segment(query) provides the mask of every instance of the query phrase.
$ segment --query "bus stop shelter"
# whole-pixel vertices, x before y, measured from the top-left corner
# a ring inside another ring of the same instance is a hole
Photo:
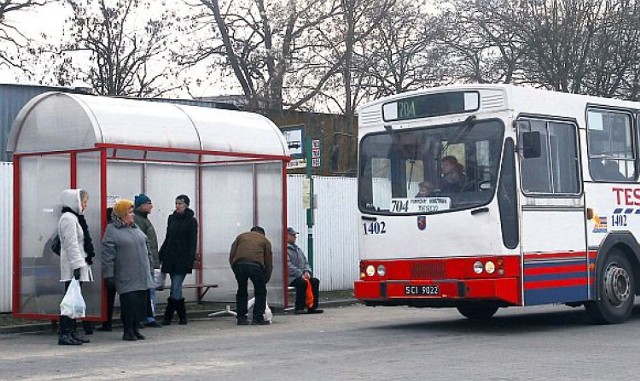
[[[89,192],[89,203],[85,214],[96,251],[92,268],[96,281],[83,286],[88,320],[102,320],[106,312],[101,269],[101,238],[107,221],[106,208],[119,198],[133,199],[136,194],[145,193],[153,200],[154,208],[149,217],[155,228],[160,246],[165,238],[167,217],[173,212],[175,196],[187,194],[200,226],[196,267],[184,284],[219,284],[218,288],[204,295],[206,301],[230,302],[235,300],[236,281],[228,263],[229,248],[237,235],[255,225],[263,226],[273,246],[274,272],[268,285],[269,305],[284,307],[287,289],[284,277],[286,273],[286,162],[290,160],[286,142],[277,126],[263,116],[251,113],[118,98],[51,92],[33,98],[21,111],[13,125],[8,144],[14,163],[14,249],[13,312],[16,317],[55,319],[59,313],[59,304],[64,293],[64,285],[59,280],[59,258],[48,249],[46,243],[55,232],[60,214],[60,193],[66,188],[83,188]],[[202,289],[186,289],[187,300],[201,299]],[[169,294],[167,290],[157,295],[160,301]]]

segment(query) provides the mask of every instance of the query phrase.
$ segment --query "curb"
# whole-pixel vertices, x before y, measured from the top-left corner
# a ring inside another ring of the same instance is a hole
[[[49,321],[40,323],[34,323],[15,325],[4,326],[0,327],[0,335],[5,334],[31,333],[44,332],[55,332],[56,325]],[[336,300],[327,300],[319,302],[319,305],[323,308],[338,308],[352,305],[360,303],[355,299],[338,299]],[[190,319],[198,319],[209,318],[208,314],[219,311],[221,310],[187,310],[187,314]],[[273,313],[277,315],[286,315],[292,313],[292,311],[285,311],[281,308],[273,308]],[[114,319],[114,327],[121,327],[119,319]]]

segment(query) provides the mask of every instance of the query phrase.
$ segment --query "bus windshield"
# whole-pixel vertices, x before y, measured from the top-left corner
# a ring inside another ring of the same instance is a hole
[[[362,212],[377,214],[431,214],[476,207],[489,203],[495,193],[504,127],[500,120],[473,121],[470,117],[466,122],[451,125],[401,130],[388,128],[386,132],[368,134],[362,138],[360,145],[359,172],[359,207]]]

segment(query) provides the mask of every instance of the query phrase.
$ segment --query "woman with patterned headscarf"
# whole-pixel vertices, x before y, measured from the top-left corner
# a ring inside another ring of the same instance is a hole
[[[102,256],[103,274],[107,287],[114,287],[120,297],[121,311],[121,319],[124,329],[123,340],[130,341],[142,340],[146,338],[139,331],[138,323],[146,318],[146,297],[148,290],[155,286],[151,276],[148,253],[148,238],[137,226],[134,222],[134,204],[131,200],[122,199],[117,201],[113,208],[113,222],[106,227],[102,243]]]

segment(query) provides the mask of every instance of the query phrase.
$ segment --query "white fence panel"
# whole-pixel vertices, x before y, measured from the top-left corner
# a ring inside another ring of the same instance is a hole
[[[356,178],[322,177],[315,177],[314,182],[314,192],[317,196],[317,208],[315,212],[314,249],[314,261],[315,273],[321,281],[321,290],[344,290],[353,288],[353,283],[357,278],[359,273],[358,264],[358,221]]]
[[[12,281],[13,259],[13,167],[12,163],[6,162],[0,163],[0,312],[10,312],[12,300]]]
[[[324,177],[314,176],[314,192],[317,196],[317,208],[314,212],[314,226],[313,230],[314,250],[314,275],[320,279],[320,286],[323,291],[352,289],[358,274],[358,256],[357,252],[358,234],[357,185],[355,178]],[[288,225],[293,227],[300,232],[297,243],[308,256],[308,231],[306,225],[306,210],[303,206],[304,175],[290,175],[288,179]]]
[[[358,256],[357,252],[358,230],[358,214],[356,202],[357,193],[356,178],[314,177],[314,191],[317,196],[317,208],[314,212],[315,222],[314,231],[314,273],[321,281],[321,290],[326,291],[352,289],[358,274]],[[2,162],[0,168],[0,312],[11,312],[12,291],[13,237],[13,164]],[[288,203],[288,225],[297,229],[300,233],[297,244],[308,254],[308,232],[306,224],[306,210],[303,205],[304,175],[289,175],[287,179]]]

